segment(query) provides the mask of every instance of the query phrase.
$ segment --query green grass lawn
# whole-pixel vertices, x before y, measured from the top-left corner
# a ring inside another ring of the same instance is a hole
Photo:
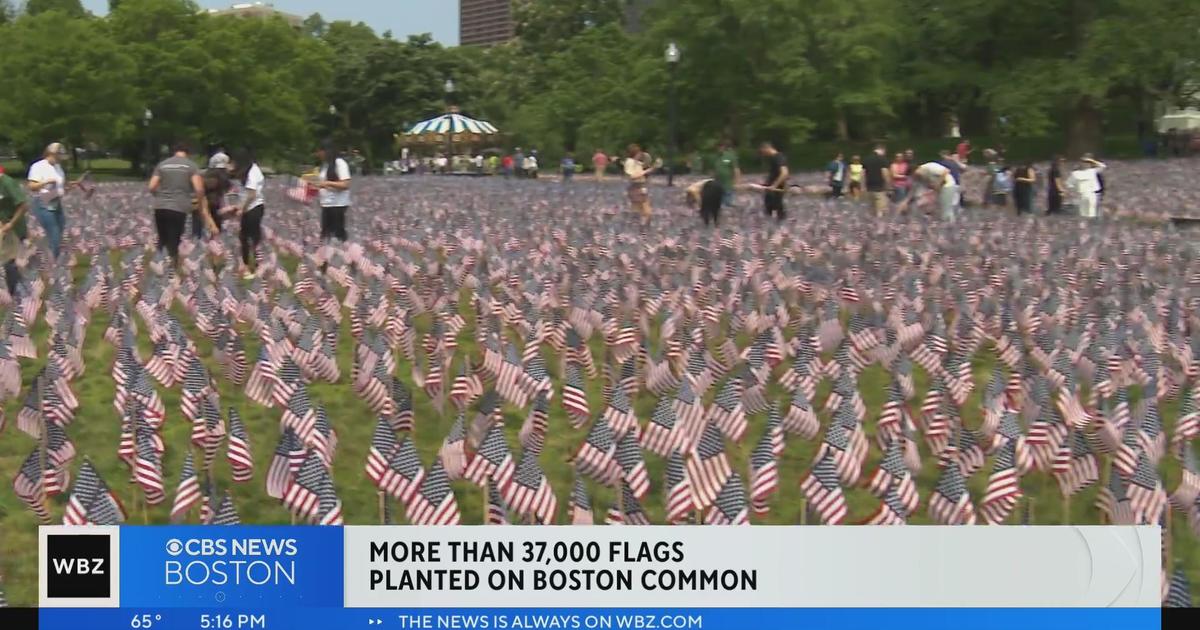
[[[81,404],[68,433],[80,452],[73,464],[75,470],[87,455],[130,511],[129,524],[166,523],[192,428],[179,409],[179,389],[159,390],[166,406],[164,476],[168,492],[167,501],[143,512],[135,498],[141,494],[129,481],[129,469],[116,457],[120,421],[112,405],[113,385],[110,372],[116,351],[101,337],[109,319],[106,313],[95,312],[87,329],[84,351],[86,373],[71,385]],[[333,475],[348,525],[379,523],[377,494],[363,470],[376,417],[351,388],[352,339],[346,317],[337,352],[343,380],[336,384],[316,383],[310,387],[314,401],[324,405],[339,437]],[[0,568],[11,605],[36,604],[37,544],[35,516],[14,496],[10,481],[36,442],[15,428],[15,417],[21,406],[19,398],[4,405],[10,423],[0,438]],[[232,485],[222,446],[214,472],[219,488],[232,487],[242,523],[287,524],[291,517],[278,501],[265,495],[265,472],[278,438],[280,412],[260,407],[224,379],[211,357],[211,344],[192,327],[188,330],[217,381],[223,408],[236,407],[250,431],[256,467],[252,482]],[[559,523],[566,519],[573,476],[568,460],[586,435],[586,429],[572,429],[556,398],[551,407],[547,445],[541,462],[559,495]],[[1100,515],[1093,505],[1096,488],[1083,491],[1066,505],[1049,475],[1033,473],[1022,480],[1022,488],[1032,498],[1034,524],[1061,524],[1065,508],[1072,524],[1097,524]],[[799,524],[803,518],[799,481],[811,463],[817,443],[790,438],[780,466],[780,490],[772,500],[772,512],[758,523]],[[414,388],[415,440],[428,467],[455,418],[452,406],[439,415],[424,393]],[[1200,548],[1182,516],[1175,515],[1174,555],[1188,569],[1193,585],[1200,585]],[[860,378],[860,390],[868,407],[867,432],[871,432],[886,396],[888,378],[883,369],[873,365]],[[990,351],[979,352],[973,366],[978,386],[966,407],[964,422],[975,428],[981,423],[980,399],[993,365]],[[458,481],[453,485],[465,523],[481,523],[485,509],[484,497],[476,485]],[[644,504],[652,521],[661,522],[663,515],[662,488],[663,460],[647,453],[653,487]],[[763,431],[765,415],[754,417],[744,444],[729,446],[733,467],[745,474],[749,452]],[[850,511],[847,522],[858,522],[871,514],[879,502],[863,488],[846,489]],[[919,479],[923,506],[911,523],[929,524],[923,505],[938,475],[929,453]],[[460,355],[448,374],[456,374],[464,351],[474,353],[473,321],[463,300],[468,325],[460,336]],[[517,450],[517,432],[527,412],[506,406],[504,415],[511,445]],[[615,497],[609,489],[592,486],[593,509],[599,519]],[[642,392],[634,401],[639,419],[647,422],[656,401],[653,396]],[[970,488],[976,503],[983,495],[989,467],[971,477]],[[1178,465],[1169,457],[1162,467],[1167,489],[1173,489],[1179,478]],[[592,413],[602,410],[599,378],[588,383]],[[42,360],[21,365],[26,387],[41,366]],[[32,330],[43,354],[47,329],[41,320]],[[52,499],[52,517],[60,523],[66,495]],[[243,332],[248,359],[257,355],[258,340]],[[142,357],[148,359],[151,345],[139,320]],[[410,365],[401,359],[396,373],[411,386]],[[1177,415],[1177,403],[1162,409],[1168,429]],[[774,384],[770,396],[785,406],[790,396]],[[872,471],[881,456],[873,442],[867,469]],[[392,514],[397,523],[404,523],[403,508],[392,502]],[[820,409],[829,387],[821,387],[815,406]],[[919,370],[914,378],[923,392],[927,380]],[[548,355],[547,365],[557,376],[558,360]],[[603,356],[597,339],[592,342],[596,358]],[[418,328],[428,330],[428,317],[418,319]],[[77,283],[87,271],[81,267],[74,270]],[[865,561],[863,571],[874,570]]]

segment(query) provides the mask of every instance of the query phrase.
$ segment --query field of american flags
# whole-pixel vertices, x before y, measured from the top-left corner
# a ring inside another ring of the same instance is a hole
[[[755,212],[732,213],[723,232],[702,231],[671,190],[654,189],[659,213],[646,233],[621,210],[621,186],[405,179],[357,182],[353,229],[362,241],[334,252],[312,242],[317,213],[270,191],[265,282],[244,283],[207,268],[231,255],[232,239],[192,249],[175,288],[145,245],[153,239],[144,199],[129,185],[102,185],[92,206],[71,214],[76,253],[68,276],[44,273],[29,285],[39,309],[5,308],[28,323],[28,344],[18,325],[4,324],[13,376],[0,446],[0,486],[0,570],[9,602],[26,605],[35,599],[37,510],[53,522],[124,518],[130,523],[213,522],[380,522],[379,485],[389,490],[383,516],[392,522],[646,522],[859,523],[1101,523],[1100,486],[1118,476],[1126,501],[1112,501],[1114,520],[1136,520],[1198,482],[1182,474],[1179,444],[1193,446],[1195,409],[1185,377],[1192,362],[1188,316],[1120,320],[1147,335],[1111,365],[1087,349],[1117,347],[1085,313],[1111,293],[1134,293],[1138,282],[1160,283],[1188,314],[1196,263],[1177,236],[1136,224],[1083,228],[1072,222],[969,221],[950,231],[915,220],[879,223],[857,210],[798,198],[783,228],[764,225]],[[1194,495],[1171,513],[1171,556],[1195,585],[1200,565]],[[1015,308],[1004,324],[1005,295],[1029,296],[1053,284],[1063,293]],[[37,466],[38,429],[46,435],[48,465],[37,488]],[[63,315],[70,300],[82,320],[75,331]],[[1150,382],[1162,399],[1154,406],[1140,404]],[[890,309],[906,302],[930,309],[915,315]],[[979,253],[1011,251],[991,267]],[[109,492],[94,491],[90,466]],[[45,265],[36,257],[22,261],[30,272]],[[183,475],[190,452],[195,477]],[[1125,492],[1140,480],[1151,490]],[[1094,260],[1117,260],[1098,272]]]

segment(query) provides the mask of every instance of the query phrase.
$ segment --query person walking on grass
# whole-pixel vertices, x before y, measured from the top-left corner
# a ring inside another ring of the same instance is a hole
[[[890,177],[892,193],[892,202],[898,204],[907,197],[910,185],[909,173],[910,169],[910,164],[904,157],[904,153],[896,153],[890,166]]]
[[[1081,158],[1078,168],[1072,172],[1069,181],[1076,194],[1078,201],[1079,216],[1086,218],[1094,218],[1098,217],[1099,198],[1102,188],[1100,173],[1106,169],[1106,165],[1096,160],[1090,154],[1086,154]]]
[[[1025,162],[1014,171],[1014,192],[1013,197],[1017,215],[1033,214],[1033,206],[1034,192],[1037,180],[1037,174],[1031,162]]]
[[[693,210],[698,208],[702,220],[705,226],[717,227],[719,223],[719,215],[726,192],[722,184],[715,179],[702,179],[689,186],[685,192],[686,205]]]
[[[570,183],[574,177],[576,167],[573,153],[567,151],[561,160],[560,164],[562,177],[562,181],[565,183]]]
[[[838,153],[826,167],[827,178],[829,183],[830,190],[829,197],[836,199],[842,197],[843,189],[845,184],[847,167],[842,153]]]
[[[175,145],[172,156],[157,164],[148,183],[148,190],[154,198],[153,204],[157,234],[157,249],[167,251],[175,265],[179,265],[179,246],[186,226],[187,216],[195,211],[212,235],[217,234],[217,228],[210,215],[204,183],[199,169],[189,156],[188,147],[183,143]]]
[[[597,148],[592,157],[592,164],[595,175],[596,181],[603,181],[610,161],[608,155],[602,150]]]
[[[720,142],[714,162],[713,172],[715,181],[721,186],[723,192],[722,205],[733,208],[734,194],[735,188],[740,184],[742,175],[738,158],[731,141],[725,139]]]
[[[627,150],[627,156],[623,164],[623,170],[629,182],[627,193],[631,204],[631,208],[641,216],[643,224],[648,224],[652,211],[648,192],[647,179],[653,170],[653,166],[648,167],[644,166],[640,158],[644,153],[638,144],[630,144]]]
[[[864,162],[864,177],[867,194],[876,217],[882,216],[887,210],[889,206],[888,191],[891,185],[891,170],[886,158],[886,148],[880,144],[875,147],[873,151]]]
[[[852,199],[857,201],[861,196],[863,188],[863,179],[864,167],[860,155],[853,155],[848,166],[849,195]]]
[[[765,141],[760,146],[760,153],[767,161],[768,174],[764,183],[764,211],[767,217],[774,215],[778,223],[782,223],[786,215],[784,199],[787,188],[787,182],[790,174],[785,156],[769,141]]]
[[[27,227],[26,216],[29,205],[27,196],[18,182],[0,170],[0,259],[3,265],[8,292],[14,303],[19,302],[21,274],[15,261],[23,242],[27,237]]]
[[[911,177],[912,184],[908,198],[901,205],[901,211],[907,211],[912,205],[921,203],[921,197],[925,191],[931,192],[935,204],[939,211],[942,220],[951,222],[957,220],[958,210],[958,187],[951,171],[946,165],[940,162],[928,162],[914,170]]]
[[[333,142],[328,140],[315,152],[320,165],[315,184],[319,190],[318,198],[321,209],[320,224],[321,229],[320,236],[323,243],[335,238],[343,242],[348,241],[347,216],[351,203],[350,185],[351,181],[351,170],[346,160],[339,156]]]
[[[48,145],[43,152],[43,159],[33,163],[28,170],[28,186],[33,195],[33,210],[46,235],[51,254],[56,260],[59,255],[66,222],[66,218],[62,202],[64,196],[70,189],[79,187],[80,180],[68,181],[60,161],[66,156],[66,150],[61,143],[55,142]]]
[[[207,168],[202,175],[209,217],[215,230],[214,235],[222,231],[224,217],[222,211],[226,205],[226,198],[231,189],[229,169],[230,158],[223,152],[218,152],[209,159]],[[199,240],[205,220],[198,212],[193,212],[192,231],[193,237]]]
[[[1047,186],[1047,215],[1062,214],[1064,200],[1067,196],[1067,179],[1065,161],[1060,154],[1054,158],[1049,171]]]
[[[239,238],[243,268],[243,278],[249,280],[255,277],[257,249],[262,241],[262,223],[265,212],[265,200],[263,195],[265,184],[265,176],[249,151],[243,149],[231,161],[236,180],[241,184],[241,192],[237,213],[240,220]]]

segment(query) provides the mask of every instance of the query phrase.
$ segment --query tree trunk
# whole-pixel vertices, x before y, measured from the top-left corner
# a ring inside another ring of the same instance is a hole
[[[1067,124],[1067,154],[1074,159],[1086,153],[1094,153],[1100,149],[1102,141],[1101,115],[1091,96],[1083,96],[1076,103],[1069,115],[1070,119]]]
[[[839,142],[844,142],[849,140],[849,131],[848,122],[845,110],[839,106],[836,110],[836,137]]]

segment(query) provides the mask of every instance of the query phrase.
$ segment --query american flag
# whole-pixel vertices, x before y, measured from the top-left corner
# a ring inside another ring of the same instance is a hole
[[[749,525],[749,508],[746,489],[741,477],[738,473],[732,473],[726,481],[725,485],[714,500],[714,504],[708,513],[705,523],[709,525]]]
[[[630,525],[643,526],[651,524],[642,506],[628,485],[622,483],[620,489],[621,497],[619,501],[610,507],[606,517],[605,523],[609,525]]]
[[[1127,492],[1134,517],[1138,523],[1154,523],[1158,521],[1161,514],[1167,503],[1167,497],[1157,472],[1148,455],[1144,451],[1138,458],[1133,474],[1130,478]]]
[[[683,523],[688,521],[695,505],[695,501],[683,457],[679,452],[672,452],[667,460],[665,469],[666,507],[666,521],[673,524]]]
[[[425,476],[425,472],[415,446],[410,437],[405,436],[393,453],[380,484],[381,489],[408,505],[420,486]]]
[[[485,517],[484,524],[489,525],[508,525],[508,508],[501,492],[494,484],[486,483],[487,507],[487,511]]]
[[[118,525],[126,519],[125,510],[116,496],[108,487],[89,460],[85,460],[81,466],[64,513],[63,525]]]
[[[398,443],[390,423],[385,419],[381,418],[377,421],[374,431],[366,462],[366,475],[376,486],[380,486],[388,469],[389,461],[398,447]]]
[[[481,485],[490,479],[499,487],[504,488],[515,471],[515,464],[501,425],[493,423],[488,430],[478,451],[475,452],[465,470],[464,477],[473,482]]]
[[[468,459],[466,449],[466,426],[465,415],[460,412],[457,416],[442,444],[438,454],[449,478],[453,481],[463,478],[467,465]],[[380,470],[386,469],[386,458],[383,458]],[[380,427],[377,426],[376,431],[381,431]]]
[[[457,525],[461,520],[461,514],[444,468],[440,459],[436,459],[408,505],[408,518],[413,525]]]
[[[1020,486],[1020,475],[1017,469],[1016,460],[1017,443],[1013,441],[1006,441],[997,454],[984,496],[978,509],[987,524],[1000,524],[1004,522],[1023,496]]]
[[[777,445],[782,443],[782,428],[777,424],[769,424],[766,431],[751,453],[749,459],[750,498],[754,513],[760,515],[766,514],[770,511],[769,500],[770,496],[775,493],[779,486],[778,451]],[[779,414],[775,413],[776,419]]]
[[[254,462],[248,434],[240,415],[235,408],[230,407],[228,411],[229,419],[229,429],[227,449],[227,459],[230,465],[230,474],[232,482],[249,482],[253,476]]]
[[[213,515],[209,523],[211,525],[240,525],[240,519],[237,513],[233,498],[231,493],[227,491]]]
[[[592,504],[583,479],[576,477],[571,496],[571,525],[594,525],[594,516]]]
[[[174,502],[171,511],[171,520],[177,523],[183,521],[192,508],[199,504],[201,499],[200,485],[194,463],[193,454],[189,451],[186,456],[180,476],[180,481],[176,490]]]
[[[292,476],[299,468],[306,456],[302,442],[290,427],[284,429],[267,472],[266,485],[267,494],[273,498],[282,499],[291,483]]]
[[[801,482],[801,489],[808,501],[808,506],[826,525],[838,525],[845,519],[848,509],[845,496],[838,475],[836,462],[827,454],[816,461],[813,467]]]
[[[725,383],[718,394],[710,411],[710,417],[721,431],[731,440],[735,442],[740,442],[748,427],[747,412],[738,393],[738,387],[735,383],[734,379],[730,378]]]
[[[298,519],[302,521],[311,521],[317,516],[319,507],[319,494],[325,482],[328,478],[328,473],[319,455],[315,451],[309,450],[297,473],[291,480],[282,498],[283,505]]]
[[[645,461],[638,441],[632,433],[627,433],[617,440],[615,458],[616,462],[623,474],[623,482],[636,499],[642,499],[650,489],[650,483]]]
[[[692,490],[695,510],[703,510],[711,506],[733,472],[727,458],[722,433],[711,423],[707,423],[701,436],[685,463]]]
[[[154,439],[146,432],[137,432],[135,439],[135,454],[133,475],[136,482],[142,489],[147,503],[151,505],[155,505],[165,500],[165,493],[161,460],[161,449],[157,447]]]
[[[568,414],[573,425],[579,428],[590,416],[589,406],[579,366],[573,362],[568,362],[566,366],[566,374],[563,386],[561,403],[564,409]]]
[[[956,455],[951,454],[946,457],[936,486],[929,499],[928,506],[929,515],[937,522],[944,525],[973,525],[976,521],[976,515],[960,464]]]
[[[589,477],[606,486],[615,485],[617,479],[622,472],[616,461],[617,442],[608,422],[604,416],[600,416],[593,423],[586,438],[573,459],[578,472]]]
[[[513,512],[523,517],[532,517],[542,524],[548,524],[553,521],[557,506],[557,499],[547,477],[537,460],[538,454],[527,451],[523,453],[514,475],[502,489],[504,498]]]

